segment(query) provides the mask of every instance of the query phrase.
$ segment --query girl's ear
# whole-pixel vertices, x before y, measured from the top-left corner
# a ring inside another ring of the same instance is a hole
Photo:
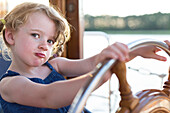
[[[14,41],[15,43],[12,30],[8,29],[5,29],[5,36],[6,42],[10,45],[14,45]]]

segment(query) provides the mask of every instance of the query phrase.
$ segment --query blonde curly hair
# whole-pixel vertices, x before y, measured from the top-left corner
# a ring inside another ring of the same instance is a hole
[[[60,12],[59,10],[56,10],[51,7],[42,4],[36,3],[26,2],[19,5],[18,5],[10,12],[3,18],[5,22],[5,25],[4,22],[0,21],[0,31],[2,35],[1,41],[0,45],[4,45],[2,46],[0,51],[5,59],[11,59],[10,50],[9,45],[5,39],[5,30],[6,28],[10,29],[15,32],[16,30],[17,32],[18,28],[25,24],[28,19],[29,15],[35,12],[43,12],[55,23],[57,28],[56,31],[56,42],[54,46],[52,55],[55,54],[57,54],[57,56],[60,56],[64,49],[64,45],[70,38],[70,26],[66,19],[64,17]],[[9,57],[6,57],[7,56]]]

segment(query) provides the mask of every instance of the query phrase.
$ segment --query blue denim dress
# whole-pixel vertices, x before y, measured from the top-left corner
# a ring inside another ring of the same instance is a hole
[[[0,97],[0,101],[2,108],[4,112],[5,113],[67,113],[69,109],[70,106],[63,107],[58,109],[54,109],[44,108],[33,107],[22,105],[15,103],[10,103],[2,99],[1,95]],[[44,64],[46,65],[50,68],[52,72],[43,80],[39,78],[27,78],[34,82],[42,84],[49,84],[53,82],[58,81],[65,80],[65,79],[62,75],[57,72],[56,71],[52,66],[52,65],[47,62]],[[7,71],[7,73],[3,75],[0,79],[1,80],[6,77],[15,76],[20,76],[20,74],[16,72],[12,71],[8,70],[10,71]]]

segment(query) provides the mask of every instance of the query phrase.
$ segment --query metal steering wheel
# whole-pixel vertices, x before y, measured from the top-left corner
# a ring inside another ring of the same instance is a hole
[[[93,70],[92,73],[95,76],[89,80],[86,84],[85,86],[80,89],[71,106],[69,110],[69,113],[80,113],[83,109],[88,98],[92,92],[96,87],[98,84],[102,79],[106,71],[112,68],[114,70],[112,70],[116,75],[119,81],[120,86],[119,88],[121,99],[120,103],[120,107],[117,111],[117,113],[169,113],[170,111],[170,73],[169,75],[168,82],[167,80],[164,84],[163,90],[158,90],[154,89],[144,90],[139,92],[135,95],[133,95],[129,85],[126,78],[126,66],[124,62],[120,62],[113,59],[107,61],[106,62],[100,63],[95,67],[97,68]],[[149,39],[141,39],[143,40],[138,40],[134,42],[128,44],[129,49],[131,50],[137,47],[145,45],[154,45],[162,49],[163,50],[170,56],[170,51],[168,46],[163,42],[157,40]],[[111,67],[115,66],[114,67],[114,68]]]

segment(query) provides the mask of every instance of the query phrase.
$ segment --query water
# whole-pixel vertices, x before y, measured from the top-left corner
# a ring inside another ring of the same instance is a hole
[[[152,59],[146,59],[139,57],[136,58],[126,64],[127,68],[127,79],[131,87],[133,94],[134,94],[144,89],[162,89],[162,86],[163,82],[167,80],[168,70],[170,62],[169,56],[163,51],[159,52],[159,54],[167,57],[168,61],[165,62],[159,61]],[[85,33],[84,40],[84,58],[87,58],[98,53],[104,48],[108,46],[108,44],[111,44],[115,42],[121,42],[127,44],[133,41],[140,39],[149,38],[153,39],[162,40],[161,41],[170,39],[170,35],[124,35],[120,34],[112,35],[108,35],[98,32],[94,32],[96,33]],[[88,98],[87,102],[86,107],[94,113],[110,113],[108,112],[114,113],[119,106],[119,104],[120,98],[118,89],[119,85],[117,79],[114,74],[111,79],[111,83],[107,82],[101,87],[92,93],[92,95]],[[109,85],[111,88],[110,92],[111,90],[112,94],[110,96],[111,99],[107,98],[109,97]],[[163,74],[167,75],[163,78],[157,76],[162,74]],[[133,70],[138,68],[140,72]],[[155,75],[150,75],[150,73],[155,73]],[[109,99],[111,104],[109,106]],[[129,66],[132,69],[128,69]]]

